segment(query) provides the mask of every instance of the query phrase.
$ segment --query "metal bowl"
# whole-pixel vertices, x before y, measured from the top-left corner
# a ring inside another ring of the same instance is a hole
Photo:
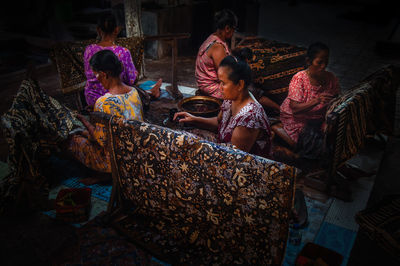
[[[220,110],[220,107],[222,103],[222,100],[213,97],[207,96],[192,96],[194,97],[190,97],[182,99],[178,104],[178,108],[183,111],[185,111],[196,116],[209,117],[217,116]]]

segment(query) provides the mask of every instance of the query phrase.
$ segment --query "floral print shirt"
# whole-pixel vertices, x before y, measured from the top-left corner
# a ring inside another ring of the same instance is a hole
[[[91,68],[89,63],[92,56],[96,53],[102,50],[107,49],[112,51],[119,59],[123,65],[123,71],[121,74],[121,78],[124,83],[132,87],[136,79],[136,75],[137,71],[133,63],[131,55],[127,48],[115,45],[114,46],[104,47],[97,44],[93,44],[86,47],[84,54],[84,61],[85,73],[87,80],[85,87],[85,95],[86,101],[89,106],[94,106],[98,98],[104,95],[106,91],[102,85],[97,79]]]
[[[305,103],[317,97],[322,93],[329,93],[333,96],[337,95],[340,91],[338,81],[334,74],[330,73],[327,83],[323,86],[316,86],[311,84],[306,70],[303,70],[294,75],[290,83],[288,95],[282,104],[280,110],[280,118],[284,129],[293,141],[297,142],[300,133],[306,124],[307,121],[311,119],[316,120],[323,119],[325,115],[324,109],[325,111],[326,104],[321,103],[315,106],[310,110],[300,115],[294,115],[292,110],[290,107],[290,100],[302,103]]]
[[[262,133],[258,138],[250,151],[250,153],[258,155],[264,157],[271,157],[271,136],[270,127],[269,123],[268,118],[262,106],[257,102],[250,102],[245,106],[233,117],[231,111],[232,101],[226,99],[221,106],[222,116],[221,122],[219,123],[218,134],[218,141],[224,143],[230,143],[234,129],[239,126],[255,129],[260,129]]]

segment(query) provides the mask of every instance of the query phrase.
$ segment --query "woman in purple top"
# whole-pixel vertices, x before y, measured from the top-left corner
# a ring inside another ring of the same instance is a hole
[[[123,66],[123,71],[121,74],[121,79],[127,86],[133,86],[138,73],[135,67],[130,53],[127,48],[116,45],[115,41],[122,27],[117,26],[116,20],[114,16],[110,14],[105,14],[99,18],[97,31],[102,40],[98,43],[87,46],[84,53],[84,58],[85,72],[87,80],[85,87],[85,96],[88,106],[94,106],[98,98],[104,95],[106,91],[102,85],[98,80],[89,65],[90,58],[96,53],[101,50],[107,49],[112,51],[120,60]],[[157,83],[149,92],[154,98],[158,98],[160,94],[160,88],[162,81],[160,78]]]

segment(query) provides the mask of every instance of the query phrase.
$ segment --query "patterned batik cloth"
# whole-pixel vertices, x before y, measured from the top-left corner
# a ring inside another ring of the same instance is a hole
[[[280,42],[267,40],[259,37],[246,37],[237,46],[238,49],[246,47],[251,49],[253,56],[248,62],[252,72],[254,87],[256,93],[252,93],[258,98],[264,95],[279,105],[281,105],[285,98],[287,97],[289,84],[293,75],[300,71],[305,69],[305,65],[306,49],[302,47]],[[268,115],[273,114],[272,110],[266,110]]]
[[[324,120],[327,104],[321,103],[315,106],[310,110],[306,112],[302,112],[301,114],[294,114],[290,106],[290,101],[292,100],[301,103],[306,103],[317,97],[322,93],[328,93],[334,96],[338,95],[340,92],[338,81],[334,74],[329,72],[329,78],[327,82],[324,86],[315,86],[310,83],[310,80],[306,70],[298,72],[292,79],[290,83],[288,96],[282,104],[280,110],[281,110],[280,117],[284,129],[294,142],[297,142],[300,133],[309,120]]]
[[[102,96],[107,92],[102,85],[95,76],[91,68],[89,63],[92,56],[96,53],[102,50],[111,50],[119,59],[123,66],[123,71],[121,74],[121,80],[126,84],[133,87],[136,77],[137,71],[133,63],[131,55],[127,48],[116,45],[105,47],[101,46],[97,44],[93,44],[86,47],[84,54],[84,60],[85,74],[87,79],[85,87],[85,93],[86,101],[89,106],[94,106],[98,98]]]
[[[217,35],[211,34],[204,42],[199,49],[197,56],[196,61],[195,75],[198,87],[204,94],[218,98],[222,98],[222,94],[220,88],[220,82],[217,73],[217,69],[212,58],[210,58],[207,54],[208,49],[214,44],[217,43],[223,45],[226,55],[230,55],[230,51],[228,47],[226,42],[222,41]]]
[[[8,163],[11,174],[3,180],[0,186],[0,213],[4,211],[14,203],[22,183],[29,174],[31,180],[29,187],[32,198],[30,204],[33,208],[37,207],[48,198],[48,181],[41,172],[41,163],[50,155],[51,151],[58,150],[59,146],[67,140],[69,135],[84,130],[84,127],[80,121],[76,119],[72,111],[62,105],[52,98],[48,96],[42,91],[37,82],[31,79],[28,79],[23,81],[10,109],[2,116],[1,121],[5,137],[8,143],[9,150]]]
[[[231,140],[234,129],[239,126],[248,128],[253,129],[260,129],[261,133],[254,144],[250,152],[250,153],[258,155],[263,157],[270,158],[271,156],[271,135],[270,128],[267,116],[262,106],[257,102],[250,102],[245,106],[233,117],[231,111],[232,101],[225,100],[221,106],[222,118],[219,124],[218,131],[218,138],[219,142],[226,143],[231,143]]]
[[[76,159],[88,167],[97,171],[111,173],[110,155],[106,148],[106,131],[105,126],[99,123],[96,123],[93,137],[86,138],[88,137],[78,134],[74,135],[71,138],[68,149]],[[101,112],[122,117],[129,120],[132,119],[143,121],[143,113],[141,101],[138,93],[134,87],[130,92],[125,94],[115,95],[108,93],[97,99],[94,109],[95,112]]]
[[[257,265],[281,265],[287,240],[289,217],[292,204],[296,171],[293,167],[244,152],[222,144],[217,144],[196,138],[184,133],[134,120],[127,121],[114,117],[110,122],[112,137],[112,147],[122,200],[129,206],[136,206],[135,213],[129,222],[117,221],[119,227],[130,233],[139,242],[150,251],[158,250],[166,258],[180,265],[207,265],[216,264],[231,265],[237,263]]]

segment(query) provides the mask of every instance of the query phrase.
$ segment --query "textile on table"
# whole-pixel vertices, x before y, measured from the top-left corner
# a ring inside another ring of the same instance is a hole
[[[289,84],[293,75],[300,71],[305,69],[306,48],[295,46],[290,44],[267,40],[259,37],[247,37],[240,42],[237,46],[238,49],[246,47],[250,48],[252,50],[253,56],[249,63],[252,70],[254,86],[262,90],[264,92],[261,94],[266,96],[278,104],[280,106],[288,94]]]
[[[203,43],[200,47],[197,56],[196,60],[195,75],[198,87],[199,87],[200,91],[206,95],[211,96],[222,99],[222,94],[220,88],[220,82],[217,73],[217,69],[212,58],[210,58],[207,54],[208,49],[214,44],[217,43],[223,45],[226,55],[230,55],[230,51],[228,46],[226,42],[222,41],[217,35],[211,34]]]
[[[233,117],[231,111],[232,101],[225,100],[221,106],[222,118],[218,130],[218,138],[219,142],[226,143],[231,143],[231,140],[234,129],[239,126],[254,129],[259,129],[261,133],[252,148],[250,153],[255,154],[262,157],[271,158],[271,132],[270,127],[267,116],[263,108],[257,101],[249,103],[245,106]]]
[[[1,117],[1,122],[3,129],[5,138],[8,144],[9,150],[8,163],[11,174],[7,178],[3,180],[0,186],[0,213],[4,211],[14,203],[18,196],[18,192],[21,188],[22,184],[26,179],[27,174],[31,177],[29,188],[33,197],[29,203],[33,209],[37,207],[48,198],[48,182],[41,172],[41,161],[49,156],[51,151],[59,149],[59,145],[65,142],[68,138],[70,134],[85,130],[84,127],[80,121],[76,119],[74,113],[44,93],[35,80],[31,79],[26,79],[22,83],[10,109]]]
[[[134,241],[168,262],[180,264],[232,264],[236,263],[260,265],[279,265],[282,261],[287,240],[289,216],[294,195],[295,168],[284,164],[246,153],[228,146],[206,141],[184,133],[134,120],[127,121],[113,116],[110,122],[110,138],[113,154],[113,175],[117,183],[123,203],[135,206],[135,213],[115,223],[118,228],[132,237]]]
[[[303,70],[294,75],[289,86],[289,92],[287,97],[282,104],[280,109],[281,113],[280,118],[284,129],[294,142],[297,142],[299,135],[309,120],[323,120],[327,105],[320,103],[308,111],[300,114],[294,114],[290,106],[290,101],[292,100],[301,103],[306,103],[317,97],[319,97],[321,93],[328,93],[333,96],[339,95],[340,91],[337,78],[330,71],[327,82],[324,86],[316,86],[312,85],[306,70]]]
[[[110,155],[106,148],[106,130],[104,125],[100,123],[95,123],[94,137],[88,137],[77,134],[70,138],[68,149],[76,159],[91,169],[101,172],[111,173]],[[141,101],[137,89],[133,88],[130,92],[125,94],[115,95],[108,93],[98,99],[94,108],[94,112],[100,112],[122,117],[126,119],[133,119],[143,121],[143,113]]]

